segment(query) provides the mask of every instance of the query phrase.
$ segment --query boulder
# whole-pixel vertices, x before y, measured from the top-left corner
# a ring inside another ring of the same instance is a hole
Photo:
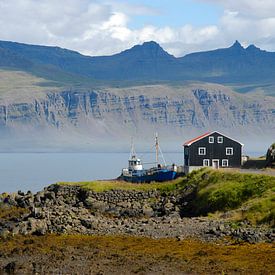
[[[147,217],[151,217],[154,216],[154,212],[153,208],[149,207],[151,206],[145,205],[144,205],[142,209],[143,215]]]

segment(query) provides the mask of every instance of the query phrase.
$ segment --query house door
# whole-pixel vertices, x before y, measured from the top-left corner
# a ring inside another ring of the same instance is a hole
[[[214,169],[218,169],[219,167],[219,160],[217,159],[213,159],[212,162],[212,166]]]

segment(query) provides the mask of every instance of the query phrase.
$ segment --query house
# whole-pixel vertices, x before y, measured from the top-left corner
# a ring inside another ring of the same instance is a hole
[[[184,172],[187,174],[193,170],[208,166],[216,169],[220,167],[224,168],[231,167],[240,167],[242,163],[242,150],[243,144],[227,136],[216,131],[212,132],[209,132],[195,138],[184,143]]]

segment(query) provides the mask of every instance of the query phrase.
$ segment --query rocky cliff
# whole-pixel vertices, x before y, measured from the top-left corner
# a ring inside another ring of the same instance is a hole
[[[32,93],[29,97],[23,96],[15,100],[8,94],[0,97],[0,132],[4,135],[21,138],[31,135],[34,141],[39,132],[45,141],[45,132],[53,141],[74,140],[71,144],[79,142],[95,144],[99,141],[122,140],[128,140],[130,135],[135,135],[144,138],[152,137],[155,131],[160,132],[165,140],[171,140],[187,138],[205,131],[214,130],[219,130],[242,139],[248,136],[256,137],[260,131],[265,138],[275,134],[275,97],[259,97],[248,95],[240,95],[223,86],[210,84],[190,84],[185,86],[172,86],[160,85],[142,86],[127,88],[112,88],[96,90],[73,90],[47,92],[36,95]]]

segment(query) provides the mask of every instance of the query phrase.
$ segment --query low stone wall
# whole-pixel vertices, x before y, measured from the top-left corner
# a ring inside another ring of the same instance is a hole
[[[180,198],[174,194],[165,195],[156,190],[146,191],[122,190],[113,190],[101,192],[97,192],[86,190],[76,186],[67,186],[53,185],[33,196],[33,203],[30,197],[27,204],[24,197],[21,206],[25,206],[26,204],[32,207],[39,207],[46,206],[53,203],[58,205],[63,204],[80,207],[85,207],[95,213],[112,215],[118,217],[140,217],[144,216],[148,217],[169,215],[174,212],[179,214],[180,210],[179,206],[180,204]],[[16,200],[20,205],[20,199]]]

